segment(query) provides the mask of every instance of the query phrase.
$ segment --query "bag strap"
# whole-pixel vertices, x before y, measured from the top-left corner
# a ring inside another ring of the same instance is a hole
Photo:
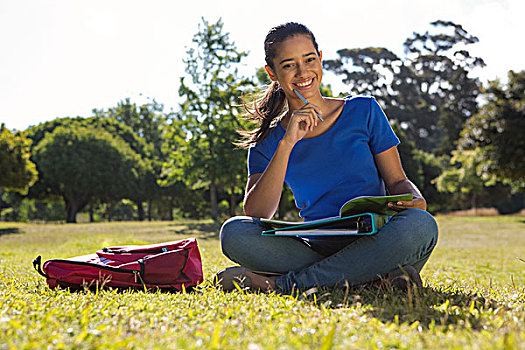
[[[33,261],[33,266],[38,273],[43,276],[49,279],[50,277],[42,271],[41,266],[41,257],[39,254]]]

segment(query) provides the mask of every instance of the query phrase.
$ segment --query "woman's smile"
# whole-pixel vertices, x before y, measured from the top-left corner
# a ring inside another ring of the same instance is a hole
[[[304,89],[308,88],[312,86],[315,78],[308,78],[310,79],[303,80],[299,82],[294,83],[294,85],[301,89]]]

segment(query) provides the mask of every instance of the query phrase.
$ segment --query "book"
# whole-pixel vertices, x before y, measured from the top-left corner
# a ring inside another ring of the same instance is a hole
[[[289,226],[274,228],[268,227],[268,229],[262,232],[262,235],[307,236],[346,235],[367,235],[376,233],[387,221],[387,216],[374,213],[364,213],[345,217],[337,217],[303,223],[297,222]]]
[[[404,194],[384,196],[364,196],[356,197],[348,201],[341,207],[339,216],[342,217],[350,215],[353,215],[365,212],[369,212],[391,216],[395,215],[397,212],[386,205],[390,202],[408,201],[413,199],[413,195],[410,193],[408,194]]]
[[[306,222],[297,222],[268,219],[260,219],[266,225],[267,229],[263,231],[262,235],[282,235],[311,236],[330,234],[331,235],[343,235],[372,234],[376,232],[388,221],[388,217],[398,213],[387,206],[389,202],[405,201],[414,199],[412,194],[400,194],[402,195],[378,196],[362,196],[354,198],[346,202],[341,208],[338,216],[325,218]]]

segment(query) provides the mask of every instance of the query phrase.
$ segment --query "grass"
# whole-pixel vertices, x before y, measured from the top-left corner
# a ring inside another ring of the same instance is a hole
[[[192,293],[157,293],[104,291],[71,293],[65,290],[50,290],[42,277],[32,269],[31,260],[40,254],[44,260],[86,254],[111,245],[149,243],[197,237],[202,255],[205,278],[209,279],[220,269],[231,264],[220,252],[217,233],[220,226],[210,221],[145,222],[81,224],[71,225],[0,223],[0,349],[47,348],[92,348],[109,349],[144,348],[189,349],[259,349],[438,348],[525,349],[525,260],[525,233],[525,217],[439,217],[440,235],[438,246],[422,273],[426,288],[408,294],[389,290],[312,290],[295,297],[272,294],[238,293],[223,293],[205,282],[202,287]]]

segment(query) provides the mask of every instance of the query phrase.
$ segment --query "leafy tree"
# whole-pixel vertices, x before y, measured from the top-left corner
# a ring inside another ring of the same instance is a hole
[[[30,160],[30,148],[31,140],[27,139],[21,132],[14,134],[10,132],[3,123],[0,127],[0,188],[18,190],[23,192],[27,192],[28,187],[34,183],[37,177],[35,165]]]
[[[416,33],[404,42],[406,57],[399,57],[387,49],[382,48],[343,49],[338,51],[340,59],[324,61],[325,68],[343,76],[343,80],[349,87],[350,92],[356,94],[370,94],[375,96],[383,107],[390,119],[398,121],[405,130],[409,139],[415,142],[416,148],[448,155],[452,150],[466,119],[476,113],[477,109],[476,99],[479,93],[479,80],[468,76],[469,72],[476,67],[485,66],[481,58],[471,56],[464,46],[478,42],[477,38],[469,34],[461,25],[448,21],[439,20],[431,23],[439,32],[433,35],[427,31],[423,34]]]
[[[64,125],[54,127],[52,132],[46,134],[44,138],[34,147],[33,158],[39,170],[41,187],[44,191],[40,195],[58,194],[64,199],[67,214],[66,222],[76,222],[76,214],[92,201],[97,200],[108,202],[128,197],[137,181],[138,174],[142,172],[144,165],[140,156],[130,145],[117,135],[113,136],[108,130],[92,126],[97,123],[92,119],[75,120],[66,119]],[[115,123],[107,123],[107,125],[118,127]]]
[[[138,181],[133,192],[130,197],[137,205],[139,220],[144,220],[145,215],[143,206],[143,202],[147,201],[148,205],[148,217],[151,221],[152,211],[152,202],[161,196],[160,186],[157,183],[160,177],[162,169],[162,164],[166,159],[166,155],[163,151],[164,133],[167,117],[162,113],[164,106],[154,101],[139,106],[127,99],[118,103],[117,107],[109,108],[106,112],[94,110],[95,115],[108,117],[130,127],[138,138],[142,139],[147,146],[145,154],[143,158],[148,161],[149,167],[142,169],[146,171],[138,177]]]
[[[508,83],[504,84],[497,80],[490,82],[488,87],[484,91],[484,96],[487,102],[476,115],[472,116],[466,124],[459,147],[460,151],[479,148],[479,152],[481,161],[480,174],[486,178],[498,179],[510,183],[517,189],[523,190],[525,186],[525,139],[522,134],[525,129],[525,71],[516,72],[510,71],[508,75]]]
[[[453,193],[458,194],[458,200],[462,200],[464,196],[470,197],[470,204],[472,208],[477,208],[479,203],[478,198],[485,190],[485,183],[478,174],[478,170],[480,166],[479,157],[480,149],[465,151],[461,152],[457,151],[452,151],[453,155],[450,160],[451,167],[447,169],[438,177],[434,180],[440,192]]]
[[[429,123],[430,129],[425,125],[420,125],[418,132],[431,136],[435,135],[435,141],[431,144],[420,143],[428,151],[434,150],[424,146],[438,148],[438,152],[442,154],[449,154],[455,148],[455,144],[466,120],[477,112],[477,97],[480,92],[480,84],[479,79],[469,77],[469,72],[477,67],[484,67],[485,63],[481,58],[471,56],[465,46],[479,42],[477,37],[470,34],[460,25],[450,21],[439,20],[431,23],[431,25],[442,30],[434,34],[427,32],[423,34],[416,33],[404,43],[405,51],[409,53],[408,58],[409,66],[413,74],[409,75],[410,82],[402,78],[397,80],[399,95],[403,96],[402,86],[415,84],[421,94],[422,104],[430,110],[426,112],[437,112],[435,124]],[[420,118],[421,114],[415,116]],[[394,113],[394,117],[399,116]],[[414,123],[416,118],[411,121]]]
[[[235,202],[235,195],[243,190],[244,180],[240,181],[240,174],[244,174],[245,151],[233,149],[232,143],[237,137],[236,130],[242,127],[237,117],[239,113],[239,98],[244,88],[252,85],[250,81],[240,77],[234,65],[240,63],[247,53],[238,51],[234,43],[230,41],[228,33],[223,33],[223,24],[220,19],[212,25],[203,19],[193,39],[193,46],[188,49],[185,61],[187,76],[181,78],[179,93],[185,100],[181,105],[181,112],[176,117],[173,128],[183,128],[184,138],[172,154],[167,170],[171,175],[167,183],[181,180],[194,188],[205,188],[209,191],[211,215],[215,219],[218,215],[218,192],[221,188],[226,189],[233,198],[230,202]],[[190,83],[185,79],[190,78]]]
[[[256,74],[256,78],[259,84],[262,85],[268,85],[272,82],[264,66],[257,69]]]
[[[342,49],[337,51],[339,59],[323,61],[324,68],[336,74],[343,76],[343,83],[347,84],[350,92],[357,95],[362,94],[372,95],[385,104],[391,100],[386,97],[393,93],[388,87],[392,80],[392,76],[396,73],[396,67],[400,67],[402,63],[401,59],[389,50],[384,48],[370,47],[366,48]]]
[[[110,108],[106,112],[94,110],[96,116],[106,116],[116,120],[123,124],[128,126],[132,129],[136,136],[143,139],[152,149],[147,150],[152,153],[154,158],[161,158],[164,135],[164,130],[166,126],[167,117],[163,114],[164,106],[155,100],[151,102],[140,105],[131,102],[128,97],[124,100],[119,102],[116,107]]]

